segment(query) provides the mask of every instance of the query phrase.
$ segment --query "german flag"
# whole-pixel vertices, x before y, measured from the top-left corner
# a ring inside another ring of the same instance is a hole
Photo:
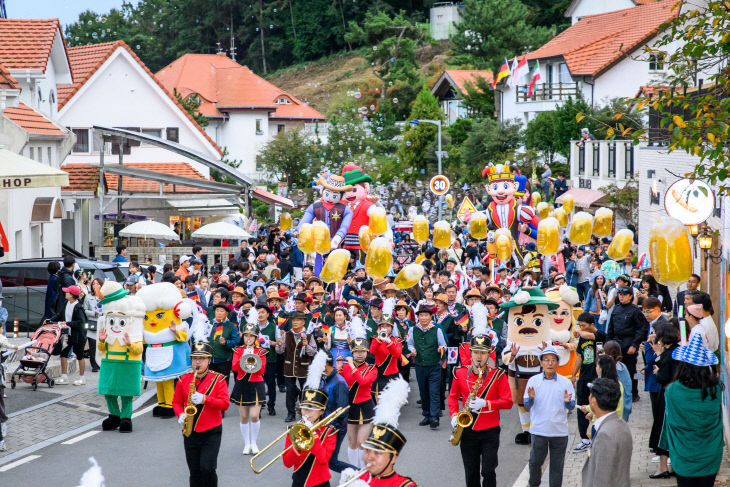
[[[497,84],[503,79],[510,75],[510,70],[508,61],[505,59],[493,81],[491,86],[494,90]]]
[[[469,320],[468,313],[464,312],[456,319],[456,324],[460,326],[462,326],[469,322]]]
[[[330,333],[330,329],[328,325],[324,325],[323,323],[322,328],[322,330],[325,335],[328,335]]]
[[[321,315],[321,310],[318,310],[312,313],[312,319],[318,319]]]
[[[278,316],[277,319],[277,323],[279,327],[283,326],[286,322],[288,318],[286,317]]]

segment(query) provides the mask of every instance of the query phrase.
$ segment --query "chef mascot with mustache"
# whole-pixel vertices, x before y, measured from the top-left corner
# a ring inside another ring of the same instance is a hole
[[[583,309],[574,307],[580,302],[576,288],[564,284],[558,288],[547,289],[546,295],[550,300],[558,304],[558,308],[550,311],[551,319],[551,343],[558,353],[559,363],[557,373],[569,379],[572,378],[575,362],[577,358],[576,350],[577,346],[577,340],[573,335],[575,319]]]
[[[522,430],[515,438],[515,444],[529,444],[530,413],[524,406],[523,397],[527,382],[529,378],[541,372],[539,353],[551,341],[551,318],[550,311],[558,308],[558,304],[548,299],[539,288],[525,288],[517,291],[510,300],[500,305],[508,314],[507,322],[508,330],[508,336],[502,356],[503,363],[508,366],[509,383],[514,403],[518,404],[518,408]]]

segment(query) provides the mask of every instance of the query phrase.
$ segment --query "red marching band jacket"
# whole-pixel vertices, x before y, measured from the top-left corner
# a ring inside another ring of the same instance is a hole
[[[196,379],[194,373],[188,373],[181,376],[175,388],[173,400],[173,409],[177,417],[182,414],[187,404],[188,394],[192,380],[196,381],[196,391],[205,395],[205,399],[202,404],[196,405],[197,411],[195,417],[193,431],[199,434],[222,424],[222,412],[228,409],[230,402],[227,386],[222,375],[209,370],[202,379]]]
[[[241,369],[240,362],[241,357],[244,355],[246,348],[241,346],[234,349],[232,364],[232,371],[236,373],[236,380],[240,380],[244,379],[249,382],[262,382],[265,368],[266,366],[266,355],[268,351],[259,347],[254,347],[253,352],[261,358],[262,365],[258,372],[251,374],[245,372]]]
[[[395,337],[391,337],[390,344],[374,337],[371,341],[369,352],[374,355],[375,360],[375,364],[380,371],[382,375],[387,376],[399,373],[398,361],[402,355],[403,341],[399,338]]]
[[[371,390],[373,385],[377,378],[377,368],[373,365],[364,363],[357,367],[352,367],[348,364],[343,365],[341,374],[349,386],[349,391],[350,403],[355,404],[365,402],[372,399]]]
[[[494,427],[499,425],[499,409],[511,409],[513,404],[512,397],[507,376],[502,369],[492,368],[483,379],[476,395],[488,401],[487,405],[477,413],[473,413],[474,417],[474,422],[471,427],[475,431],[479,431]],[[448,399],[449,416],[453,416],[460,411],[459,402],[460,397],[463,404],[467,401],[477,379],[477,374],[470,372],[470,367],[460,367],[454,370],[454,377]]]
[[[416,483],[411,479],[394,472],[393,474],[378,478],[373,477],[367,472],[358,478],[368,483],[367,484],[371,487],[418,487]]]
[[[329,426],[317,430],[312,450],[299,452],[296,448],[291,448],[283,455],[282,460],[287,468],[294,468],[292,486],[311,487],[327,482],[331,477],[329,467],[329,462],[335,448],[337,440],[337,430]],[[291,440],[287,434],[285,448],[291,447]]]

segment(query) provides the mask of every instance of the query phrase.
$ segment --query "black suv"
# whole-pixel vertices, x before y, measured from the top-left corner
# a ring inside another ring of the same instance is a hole
[[[42,322],[44,313],[46,293],[49,275],[46,269],[50,261],[57,261],[62,264],[62,258],[38,258],[0,263],[0,281],[2,285],[2,306],[8,310],[8,329],[12,331],[12,323],[17,317],[23,329],[33,330]],[[119,268],[112,264],[95,260],[77,259],[76,262],[81,269],[88,272],[93,272],[94,277],[122,282],[125,280],[125,276]]]

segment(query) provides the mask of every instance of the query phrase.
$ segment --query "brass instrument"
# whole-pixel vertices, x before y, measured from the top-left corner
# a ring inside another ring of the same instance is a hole
[[[259,372],[262,366],[262,361],[259,355],[252,353],[247,353],[242,355],[239,363],[240,363],[241,370],[249,374],[253,374]]]
[[[479,368],[478,376],[472,389],[466,401],[463,403],[462,408],[457,415],[457,423],[450,439],[451,444],[455,446],[459,444],[464,429],[469,427],[473,424],[474,419],[469,407],[470,402],[475,399],[483,379],[483,368]]]
[[[378,338],[381,340],[386,340],[388,337],[389,339],[389,333],[384,329],[380,329],[378,333]]]
[[[186,415],[183,425],[182,433],[185,437],[189,437],[193,431],[194,421],[194,417],[197,413],[197,409],[192,400],[192,396],[196,391],[196,379],[195,375],[196,371],[194,371],[192,380],[189,389],[186,405],[184,411]]]
[[[326,417],[310,427],[307,426],[302,422],[295,423],[291,428],[283,433],[250,459],[250,465],[254,474],[259,474],[268,468],[294,446],[299,451],[310,451],[314,445],[316,430],[328,425],[345,412],[347,412],[350,406],[339,408],[331,413]],[[290,437],[289,438],[292,444],[259,469],[254,467],[254,460],[276,444],[280,440],[286,436]]]
[[[369,464],[363,468],[354,473],[352,477],[351,477],[345,482],[340,484],[339,483],[337,487],[346,487],[353,483],[357,480],[365,473],[368,471],[368,467],[371,465]],[[368,480],[366,484],[370,485],[370,480]]]

